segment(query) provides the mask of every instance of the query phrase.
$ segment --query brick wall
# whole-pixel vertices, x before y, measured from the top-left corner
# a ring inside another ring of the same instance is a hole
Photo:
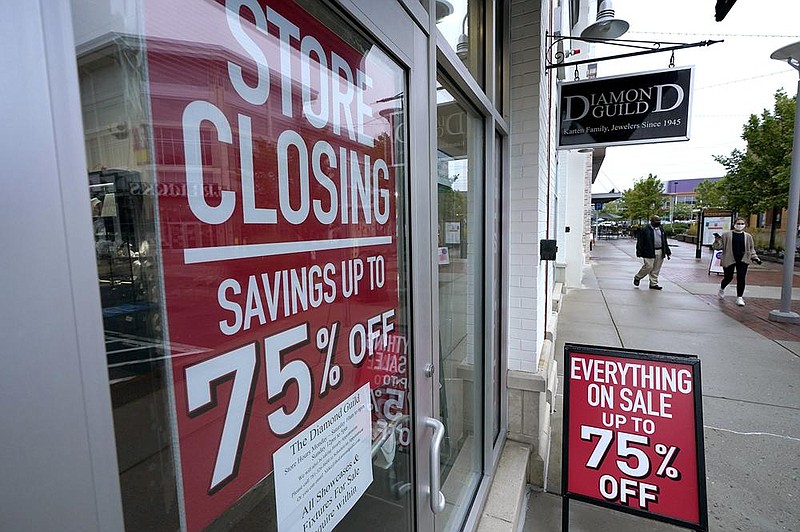
[[[554,196],[555,179],[548,185],[548,156],[554,161],[556,144],[552,143],[548,154],[548,108],[556,103],[549,100],[547,87],[550,80],[542,67],[542,36],[549,23],[549,0],[512,0],[511,7],[511,107],[510,199],[509,228],[510,234],[509,267],[510,296],[508,303],[509,369],[534,372],[538,369],[538,359],[544,337],[545,317],[548,312],[548,298],[553,282],[552,264],[539,260],[539,240],[547,237],[547,217],[548,195]],[[552,270],[545,276],[546,269]]]

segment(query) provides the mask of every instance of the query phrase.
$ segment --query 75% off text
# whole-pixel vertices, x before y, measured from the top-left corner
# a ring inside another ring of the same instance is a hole
[[[278,406],[265,417],[272,434],[285,436],[291,433],[305,421],[311,409],[314,397],[324,398],[330,389],[335,389],[342,383],[341,367],[335,362],[335,352],[340,333],[340,321],[318,328],[314,336],[315,346],[325,357],[323,373],[319,378],[320,385],[314,387],[311,368],[304,358],[296,358],[284,363],[284,355],[304,347],[311,342],[310,326],[308,322],[265,336],[260,350],[254,342],[185,368],[187,402],[189,417],[199,416],[218,406],[216,400],[216,387],[233,377],[233,384],[208,492],[213,494],[236,475],[238,454],[245,432],[245,421],[253,399],[254,381],[257,372],[259,351],[263,354],[266,377],[267,400],[270,404],[285,395],[291,385],[297,388],[297,401],[294,407],[284,405]],[[394,329],[395,309],[389,309],[351,326],[347,334],[349,362],[355,367],[360,367],[373,352],[377,343],[382,341],[385,347],[388,336]]]
[[[616,441],[616,466],[623,476],[618,479],[615,475],[605,474],[599,478],[599,491],[603,498],[610,502],[618,502],[646,510],[651,502],[658,503],[659,485],[644,482],[652,473],[652,464],[649,456],[643,449],[651,446],[650,436],[628,433],[620,431],[615,434],[613,430],[581,424],[581,440],[592,441],[596,438],[597,442],[586,463],[586,467],[596,470],[600,468],[609,453],[612,444]],[[680,448],[656,442],[653,449],[660,459],[655,476],[666,480],[677,481],[682,477],[680,471],[673,465],[679,453]]]

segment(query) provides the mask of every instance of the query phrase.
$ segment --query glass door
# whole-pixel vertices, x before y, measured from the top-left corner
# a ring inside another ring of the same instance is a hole
[[[433,363],[430,325],[431,269],[412,266],[412,241],[424,249],[414,260],[431,261],[429,242],[412,234],[414,212],[429,212],[429,198],[412,185],[415,172],[427,187],[430,164],[411,162],[409,141],[419,150],[424,133],[409,134],[408,123],[427,123],[425,105],[410,115],[409,93],[427,99],[427,64],[403,58],[323,1],[267,2],[260,0],[140,0],[120,9],[117,1],[72,0],[88,164],[87,197],[92,211],[125,523],[128,530],[410,531],[426,529],[441,498],[430,504],[431,475],[425,467],[431,442],[443,437],[443,473],[454,485],[466,457],[476,453],[473,421],[467,421],[457,396],[467,397],[469,386],[456,383],[469,364],[464,315],[458,315],[446,338],[448,374],[439,381],[450,413],[440,416],[449,432],[432,423],[432,380],[418,390],[411,377]],[[425,57],[424,39],[409,17],[392,21],[406,29]],[[480,272],[458,267],[451,294]],[[473,238],[464,226],[465,251]],[[466,300],[453,300],[449,316]]]

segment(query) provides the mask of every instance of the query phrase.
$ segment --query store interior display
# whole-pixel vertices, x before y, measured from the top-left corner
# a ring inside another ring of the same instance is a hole
[[[138,172],[106,169],[89,173],[89,188],[93,222],[96,254],[109,364],[112,380],[136,373],[137,367],[150,361],[161,348],[157,327],[157,311],[152,304],[150,290],[153,285],[154,266],[150,242],[140,231],[134,220],[140,219],[144,206],[143,197],[131,192],[139,189],[141,178]]]

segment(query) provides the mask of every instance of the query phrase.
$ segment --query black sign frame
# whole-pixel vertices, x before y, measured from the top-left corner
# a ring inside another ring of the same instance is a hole
[[[690,140],[693,95],[694,67],[689,66],[584,80],[558,83],[558,149],[596,148],[610,146],[685,141]],[[682,99],[678,103],[676,89],[667,89],[671,85],[677,85],[683,92]],[[654,107],[664,108],[660,111],[653,111]]]
[[[696,251],[696,258],[701,258],[702,254],[702,248],[704,244],[705,234],[705,216],[730,217],[731,228],[735,220],[733,211],[729,209],[724,209],[702,208],[697,220]],[[709,248],[712,246],[709,243]]]
[[[561,479],[562,501],[562,532],[569,532],[569,501],[573,500],[637,516],[670,524],[699,532],[709,532],[704,438],[703,428],[702,383],[700,361],[696,355],[683,354],[571,343],[567,342],[564,346],[564,357],[562,445],[562,474]],[[569,463],[570,378],[568,374],[573,353],[625,358],[678,364],[690,366],[692,374],[695,423],[695,439],[698,494],[699,523],[692,523],[618,504],[614,504],[579,494],[570,493],[568,483]]]

